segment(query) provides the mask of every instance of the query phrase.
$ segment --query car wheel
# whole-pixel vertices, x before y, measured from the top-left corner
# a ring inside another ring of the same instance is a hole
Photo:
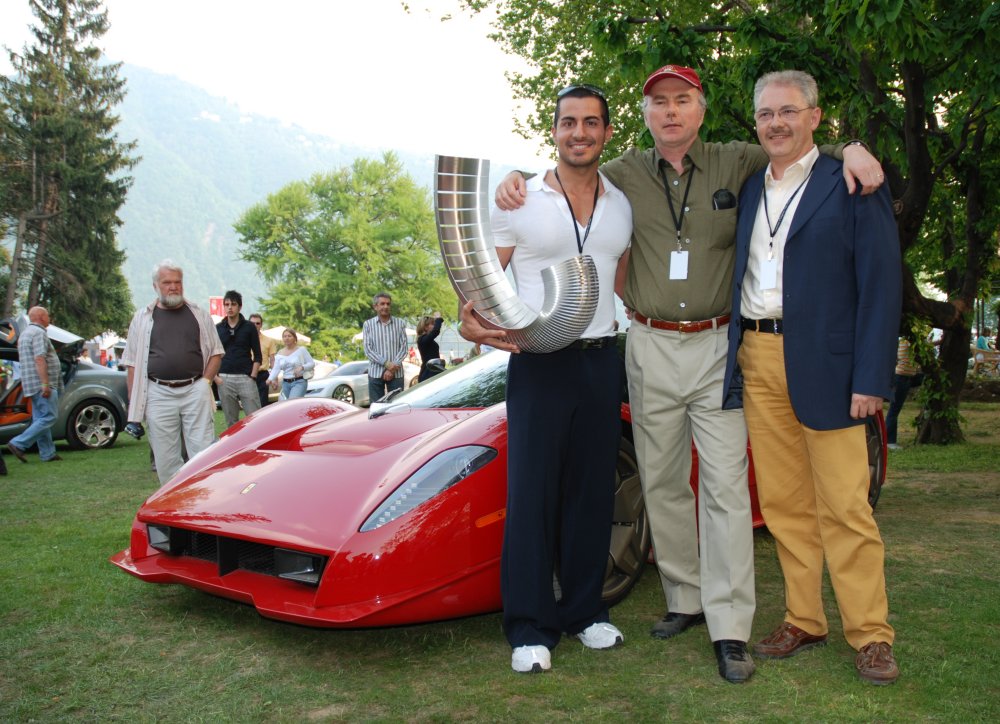
[[[866,418],[866,440],[869,469],[869,482],[868,501],[873,510],[876,505],[880,495],[885,474],[885,432],[884,423],[880,414]]]
[[[641,577],[648,559],[651,545],[651,535],[648,523],[634,448],[628,439],[622,436],[619,449],[615,480],[615,495],[610,547],[601,599],[607,606],[613,606],[624,600]],[[562,599],[557,570],[552,578],[556,600]]]
[[[332,394],[333,399],[339,400],[353,405],[355,401],[354,393],[351,387],[346,384],[339,384],[334,390]]]
[[[609,607],[617,604],[627,596],[640,578],[646,566],[651,545],[651,534],[646,513],[635,450],[630,441],[622,436],[619,448],[615,480],[614,512],[609,553],[602,595],[602,599]]]
[[[106,402],[99,400],[90,400],[79,404],[73,409],[67,424],[66,438],[70,446],[75,449],[98,449],[110,447],[114,444],[118,434],[118,422],[116,414],[112,407]]]

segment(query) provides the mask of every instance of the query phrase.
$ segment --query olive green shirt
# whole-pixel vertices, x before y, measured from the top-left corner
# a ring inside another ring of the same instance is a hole
[[[713,210],[713,193],[726,188],[737,198],[745,180],[768,165],[768,158],[761,146],[736,141],[724,144],[704,142],[697,138],[684,158],[684,174],[678,175],[670,163],[665,161],[656,149],[644,150],[633,149],[600,167],[606,176],[627,195],[633,210],[633,232],[624,297],[627,306],[649,318],[672,321],[696,321],[709,319],[729,313],[731,306],[737,208]],[[659,167],[661,161],[676,214],[680,216],[689,173],[691,186],[681,225],[680,249],[688,252],[687,279],[669,280],[669,254],[678,249],[676,228],[669,208]],[[842,147],[820,146],[821,152],[842,159]]]

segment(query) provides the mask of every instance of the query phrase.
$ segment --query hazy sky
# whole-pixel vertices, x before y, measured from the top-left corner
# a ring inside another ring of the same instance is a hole
[[[399,0],[106,0],[112,29],[103,38],[106,56],[180,78],[234,102],[244,110],[288,121],[339,140],[373,147],[488,158],[500,163],[535,162],[538,153],[548,154],[537,141],[526,141],[513,133],[513,116],[519,113],[503,72],[526,69],[520,60],[506,55],[486,36],[490,29],[487,17],[468,18],[455,0],[410,0],[407,13]],[[27,26],[34,20],[26,0],[1,0],[0,5],[0,43],[19,52],[30,37]],[[10,71],[4,54],[0,71]]]

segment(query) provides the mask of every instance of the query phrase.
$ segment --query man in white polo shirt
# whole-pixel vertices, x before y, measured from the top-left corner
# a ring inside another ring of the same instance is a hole
[[[621,632],[609,622],[608,610],[601,599],[613,515],[613,486],[620,435],[621,365],[614,334],[614,292],[625,271],[623,259],[632,231],[632,210],[623,194],[598,172],[599,157],[612,132],[605,94],[591,85],[569,86],[559,94],[552,133],[559,154],[556,168],[529,180],[525,206],[515,211],[492,210],[492,228],[501,265],[511,264],[520,299],[537,311],[543,303],[542,270],[579,254],[592,256],[598,271],[600,295],[594,319],[581,338],[563,350],[544,354],[521,352],[510,357],[507,388],[508,447],[508,495],[501,571],[505,634],[512,648],[512,669],[525,673],[546,671],[551,667],[551,653],[564,633],[578,637],[587,648],[608,649],[624,641]],[[493,332],[478,324],[469,305],[463,312],[462,335],[474,342],[493,340]],[[557,568],[562,596],[558,603],[553,592],[552,577]],[[567,394],[567,390],[585,390],[586,394]]]

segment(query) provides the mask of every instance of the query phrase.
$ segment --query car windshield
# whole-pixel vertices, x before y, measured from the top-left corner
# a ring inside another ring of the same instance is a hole
[[[367,373],[368,361],[357,361],[343,364],[339,367],[332,370],[329,376],[353,376]]]
[[[503,401],[505,397],[508,353],[496,350],[476,357],[454,368],[431,378],[392,398],[391,404],[406,403],[412,408],[485,408]]]

